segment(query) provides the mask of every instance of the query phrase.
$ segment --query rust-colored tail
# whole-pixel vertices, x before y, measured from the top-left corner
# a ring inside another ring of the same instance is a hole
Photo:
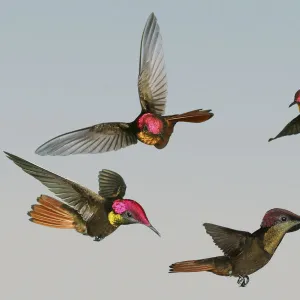
[[[154,146],[158,149],[162,149],[168,144],[170,137],[172,134],[175,126],[177,122],[182,122],[199,123],[204,122],[208,120],[214,116],[214,114],[210,112],[212,110],[203,110],[199,109],[194,111],[186,112],[186,113],[167,116],[164,117],[167,122],[168,126],[165,130],[163,138]]]
[[[197,272],[206,271],[214,273],[218,275],[226,276],[230,276],[232,270],[232,266],[228,258],[224,256],[219,256],[221,257],[216,257],[198,260],[193,260],[178,262],[171,265],[170,268],[169,273],[188,272]]]
[[[32,205],[32,210],[27,214],[31,217],[30,221],[42,225],[56,228],[71,229],[76,229],[76,224],[75,220],[76,216],[66,205],[59,201],[51,197],[44,195],[39,196],[36,201],[40,204]]]
[[[199,123],[204,122],[208,120],[214,116],[214,114],[210,112],[212,111],[210,110],[203,110],[199,109],[197,110],[196,110],[188,112],[181,114],[174,115],[168,116],[165,117],[167,121],[168,121],[175,124],[174,125],[178,122],[182,122]]]

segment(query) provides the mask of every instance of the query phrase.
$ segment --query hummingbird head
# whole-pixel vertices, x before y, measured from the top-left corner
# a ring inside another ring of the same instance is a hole
[[[294,101],[288,106],[290,107],[296,104],[298,105],[299,112],[300,110],[300,90],[299,90],[295,93],[294,97]]]
[[[278,208],[274,208],[266,212],[266,213],[263,218],[261,225],[261,227],[266,228],[276,227],[279,230],[286,233],[289,232],[295,231],[300,229],[300,216],[293,213],[287,210]]]
[[[109,214],[109,221],[114,225],[122,225],[137,224],[141,224],[146,226],[156,233],[159,237],[160,236],[159,232],[152,226],[148,219],[144,210],[140,204],[133,200],[127,199],[119,199],[114,201],[112,207],[113,211]]]

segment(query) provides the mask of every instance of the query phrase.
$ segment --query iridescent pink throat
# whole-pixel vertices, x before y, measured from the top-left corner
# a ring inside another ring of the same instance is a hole
[[[163,127],[164,125],[162,120],[150,113],[145,113],[147,114],[143,114],[137,121],[137,125],[140,130],[143,130],[144,126],[147,126],[149,132],[153,134],[159,134],[163,131]]]

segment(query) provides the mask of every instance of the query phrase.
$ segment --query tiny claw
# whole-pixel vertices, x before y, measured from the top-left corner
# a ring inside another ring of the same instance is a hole
[[[249,279],[250,280],[248,276],[247,275],[245,276],[239,276],[239,278],[237,282],[238,283],[240,287],[247,287],[245,286],[249,283]]]
[[[99,242],[100,241],[103,239],[104,239],[104,237],[98,236],[96,236],[93,241]]]

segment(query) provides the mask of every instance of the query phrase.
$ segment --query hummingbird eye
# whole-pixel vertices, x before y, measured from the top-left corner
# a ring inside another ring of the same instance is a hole
[[[133,217],[131,216],[133,215],[129,212],[126,212],[126,216],[129,218]]]
[[[282,218],[281,216],[281,221],[285,222],[287,219],[284,215]]]

